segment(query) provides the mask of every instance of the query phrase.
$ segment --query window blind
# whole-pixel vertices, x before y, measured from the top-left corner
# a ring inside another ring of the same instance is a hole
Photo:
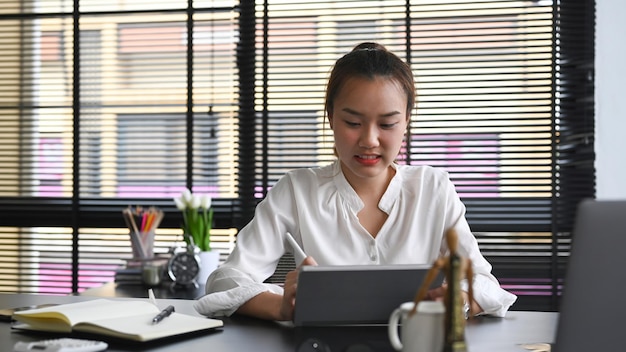
[[[410,63],[416,78],[417,99],[404,152],[398,159],[398,163],[431,165],[447,170],[467,208],[467,217],[483,253],[493,265],[493,271],[505,288],[519,295],[515,309],[557,310],[565,260],[569,252],[569,239],[576,204],[581,199],[595,195],[592,146],[593,86],[580,79],[593,74],[593,2],[583,1],[311,1],[294,4],[281,1],[261,1],[257,8],[256,25],[264,31],[257,38],[257,64],[255,132],[256,170],[264,175],[255,179],[260,198],[288,168],[321,166],[332,159],[332,136],[323,115],[324,86],[332,63],[362,41],[378,41]]]
[[[595,195],[593,160],[593,86],[594,2],[590,0],[322,1],[132,1],[109,4],[87,0],[69,1],[2,0],[0,80],[0,249],[9,254],[0,260],[0,291],[76,292],[111,279],[111,270],[130,255],[128,237],[120,212],[127,205],[159,206],[167,213],[157,237],[157,251],[164,251],[179,240],[180,216],[170,199],[185,187],[214,196],[216,231],[224,258],[230,250],[237,230],[251,218],[256,205],[286,170],[323,165],[332,160],[332,135],[323,115],[324,88],[332,63],[361,41],[378,41],[410,63],[417,80],[418,101],[399,163],[432,165],[447,170],[467,208],[467,217],[482,249],[504,287],[520,295],[514,309],[556,310],[578,200]],[[52,280],[40,276],[41,260],[54,266],[45,268]]]
[[[3,33],[0,45],[4,54],[0,62],[0,123],[3,127],[0,132],[0,193],[4,211],[0,244],[8,255],[0,261],[5,276],[0,278],[0,290],[7,291],[58,293],[76,292],[112,280],[115,268],[122,266],[131,257],[129,236],[121,212],[128,206],[158,206],[167,212],[162,228],[156,232],[156,252],[164,254],[173,246],[183,245],[179,225],[183,217],[174,207],[173,199],[186,187],[197,193],[210,194],[219,217],[212,232],[213,248],[222,252],[222,260],[233,248],[235,230],[230,223],[230,200],[237,194],[236,175],[236,144],[237,76],[235,59],[237,40],[237,15],[234,1],[124,1],[112,3],[85,0],[71,1],[6,0],[1,2],[0,23]]]

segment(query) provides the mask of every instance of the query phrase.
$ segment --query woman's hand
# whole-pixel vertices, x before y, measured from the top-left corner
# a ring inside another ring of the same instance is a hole
[[[447,290],[447,284],[444,283],[439,287],[432,289],[428,290],[428,291],[425,298],[426,300],[443,301],[445,294]]]
[[[288,273],[285,280],[284,289],[284,294],[280,295],[267,291],[261,293],[252,298],[237,309],[237,314],[242,314],[268,320],[286,321],[293,320],[296,292],[297,286],[298,269]],[[317,265],[316,261],[311,257],[307,257],[303,261],[300,266],[305,265]]]
[[[284,291],[283,295],[282,302],[279,313],[280,320],[293,320],[294,309],[295,305],[297,286],[298,273],[301,266],[308,265],[312,265],[316,266],[317,264],[313,257],[307,256],[303,261],[298,268],[294,270],[287,273],[285,280],[284,287]]]
[[[429,290],[425,298],[428,300],[443,301],[447,290],[447,284],[443,283],[442,286]],[[474,315],[481,313],[483,310],[481,306],[474,300],[470,304],[471,313]],[[469,301],[469,296],[467,292],[461,290],[462,299],[464,303]]]

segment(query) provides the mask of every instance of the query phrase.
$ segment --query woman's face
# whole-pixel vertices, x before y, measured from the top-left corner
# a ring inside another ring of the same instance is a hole
[[[333,108],[329,115],[330,126],[333,131],[336,150],[346,177],[351,184],[375,181],[383,182],[387,180],[390,170],[389,166],[395,159],[399,152],[408,123],[407,108],[407,98],[405,93],[396,81],[381,77],[377,77],[372,80],[366,78],[354,77],[346,81],[336,97]]]

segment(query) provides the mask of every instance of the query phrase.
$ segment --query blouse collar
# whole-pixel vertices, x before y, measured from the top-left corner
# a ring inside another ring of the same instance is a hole
[[[332,173],[334,181],[339,193],[351,210],[356,213],[362,209],[364,205],[362,201],[347,180],[341,169],[340,161],[336,160],[331,166]],[[402,167],[394,163],[390,164],[396,171],[389,184],[379,203],[379,209],[387,213],[390,213],[392,207],[399,197],[402,183]]]

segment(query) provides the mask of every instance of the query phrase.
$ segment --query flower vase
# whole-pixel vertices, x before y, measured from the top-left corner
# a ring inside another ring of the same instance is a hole
[[[210,251],[201,251],[197,254],[200,259],[200,271],[197,278],[197,283],[205,285],[210,274],[218,267],[219,263],[219,258],[220,254],[219,251],[214,250]]]

